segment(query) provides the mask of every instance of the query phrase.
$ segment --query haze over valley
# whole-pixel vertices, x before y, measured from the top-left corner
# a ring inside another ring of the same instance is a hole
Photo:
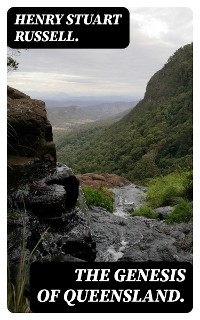
[[[56,106],[56,100],[52,103],[47,101],[46,103],[48,118],[52,124],[54,133],[56,133],[56,131],[60,131],[71,130],[81,125],[98,121],[106,120],[115,121],[120,119],[132,109],[137,103],[137,101],[129,102],[122,102],[124,101],[115,102],[101,103],[93,105],[88,106],[84,104],[88,102],[81,103],[81,100],[78,105],[70,105],[70,102],[62,102]]]

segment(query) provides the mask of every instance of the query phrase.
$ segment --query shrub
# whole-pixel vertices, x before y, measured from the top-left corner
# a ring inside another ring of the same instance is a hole
[[[174,210],[167,215],[166,220],[167,223],[172,223],[176,222],[178,223],[185,222],[189,222],[192,217],[192,214],[193,212],[191,203],[186,200],[182,199],[175,207]]]
[[[158,213],[157,213],[153,210],[146,204],[144,204],[132,213],[132,216],[144,216],[148,218],[154,219],[158,217]]]
[[[13,283],[11,279],[9,261],[8,262],[8,279],[7,298],[7,302],[8,310],[11,312],[16,313],[20,312],[25,313],[30,312],[29,304],[27,300],[24,295],[24,291],[25,287],[27,272],[26,273],[27,268],[26,261],[26,232],[25,219],[23,219],[23,226],[21,243],[20,252],[20,259],[17,268],[16,283]]]
[[[107,211],[112,212],[113,212],[113,192],[110,190],[104,187],[97,188],[87,187],[83,187],[83,192],[86,200],[86,204],[89,205],[99,206],[106,209]]]
[[[192,201],[193,197],[193,172],[191,171],[187,172],[185,172],[185,179],[184,183],[185,191],[185,196],[188,200]]]
[[[175,172],[163,177],[161,177],[150,180],[149,185],[147,196],[147,200],[150,206],[154,208],[171,204],[175,201],[175,205],[180,199],[180,197],[187,197],[190,193],[191,195],[191,177],[188,172]]]

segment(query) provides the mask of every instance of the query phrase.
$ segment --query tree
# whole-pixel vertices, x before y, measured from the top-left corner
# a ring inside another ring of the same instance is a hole
[[[19,64],[15,58],[16,55],[20,53],[20,51],[15,49],[12,49],[8,47],[7,54],[7,70],[8,72],[12,71],[17,70]]]
[[[7,56],[7,68],[8,72],[12,70],[17,70],[19,63],[11,57],[9,56]]]

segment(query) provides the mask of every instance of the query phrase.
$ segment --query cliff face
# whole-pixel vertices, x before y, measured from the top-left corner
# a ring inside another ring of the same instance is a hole
[[[54,163],[56,162],[56,150],[53,141],[52,128],[50,123],[47,118],[45,104],[43,101],[33,99],[21,92],[8,86],[7,92],[8,98],[7,102],[8,112],[8,163],[11,165],[38,160],[47,161]]]
[[[71,169],[64,165],[56,163],[56,150],[53,142],[52,129],[51,125],[47,118],[45,106],[44,102],[32,99],[23,93],[15,89],[8,87],[8,248],[9,266],[11,269],[11,275],[14,282],[16,275],[16,267],[19,262],[21,254],[25,254],[25,259],[28,260],[29,254],[40,240],[40,244],[34,254],[35,259],[41,261],[51,261],[58,258],[62,260],[81,259],[88,261],[93,261],[96,255],[95,244],[92,239],[88,222],[87,215],[79,208],[76,205],[79,194],[79,182],[73,173]],[[22,252],[21,243],[22,239],[25,244],[25,252]]]

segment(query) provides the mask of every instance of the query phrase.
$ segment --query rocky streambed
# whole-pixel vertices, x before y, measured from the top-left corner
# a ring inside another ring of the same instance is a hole
[[[8,218],[8,254],[13,265],[20,259],[20,243],[25,223],[25,237],[27,256],[40,240],[34,255],[38,261],[69,261],[79,259],[86,261],[155,261],[185,261],[192,262],[192,223],[166,224],[164,220],[146,218],[137,216],[133,217],[129,214],[145,201],[146,189],[132,184],[114,188],[115,198],[115,209],[112,214],[102,208],[92,206],[87,208],[81,188],[78,197],[78,181],[68,167],[58,164],[55,170],[48,175],[32,182],[26,182],[26,191],[19,193],[19,189],[9,192],[10,206]],[[77,197],[79,206],[75,206]],[[24,203],[26,207],[24,212]]]
[[[151,219],[143,217],[131,217],[129,211],[137,208],[145,200],[145,188],[131,185],[115,188],[115,209],[114,214],[110,214],[101,208],[91,207],[89,211],[90,223],[93,239],[96,243],[96,248],[97,252],[96,261],[184,261],[192,262],[192,223],[166,224],[163,220]]]

